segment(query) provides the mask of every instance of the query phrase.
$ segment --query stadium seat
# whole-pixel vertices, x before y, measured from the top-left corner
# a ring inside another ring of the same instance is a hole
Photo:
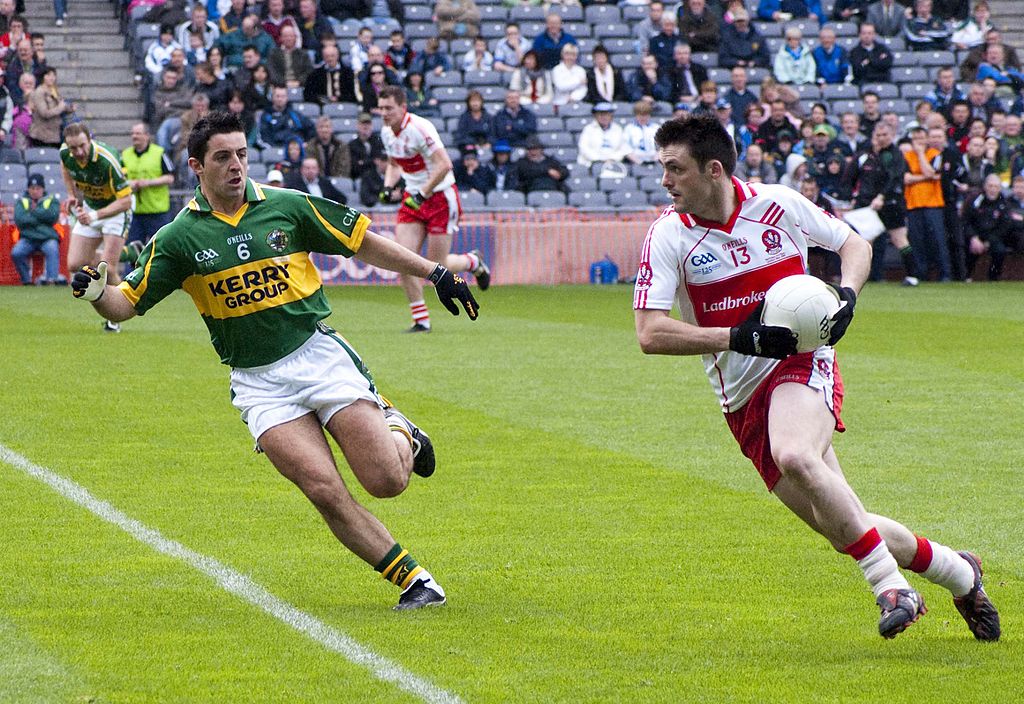
[[[267,176],[268,170],[265,164],[257,162],[249,163],[248,172],[249,177],[257,181],[261,181]]]
[[[901,97],[906,100],[913,102],[923,99],[933,88],[931,84],[923,83],[905,83],[900,86],[901,92]]]
[[[774,38],[781,38],[783,35],[783,27],[781,23],[762,21],[756,21],[752,23],[754,27],[765,39]]]
[[[615,5],[590,5],[585,10],[585,21],[594,26],[602,26],[614,23],[620,23],[622,19],[620,9]]]
[[[578,5],[566,5],[551,5],[549,12],[560,14],[564,23],[576,23],[584,21],[584,15],[582,7]]]
[[[840,21],[838,22],[832,22],[830,25],[835,32],[837,37],[858,37],[858,27],[857,23],[850,21]]]
[[[61,171],[61,164],[57,163],[43,162],[30,163],[27,168],[28,174],[41,174],[45,177],[50,176],[55,176],[60,177]]]
[[[605,24],[595,25],[595,36],[600,37],[603,42],[612,39],[621,38],[625,38],[634,49],[635,45],[632,35],[631,28],[627,24],[619,22]]]
[[[641,64],[641,55],[634,53],[626,53],[616,55],[612,63],[618,68],[624,71],[627,71],[631,69],[639,69]],[[624,74],[624,80],[628,80],[626,76]]]
[[[429,74],[426,82],[428,86],[434,89],[444,86],[463,86],[463,81],[462,74],[458,71],[450,71],[438,75],[433,73]]]
[[[837,115],[847,112],[853,112],[859,114],[862,112],[862,105],[860,100],[850,99],[839,100],[831,101],[830,108],[831,113]]]
[[[608,198],[611,205],[616,208],[622,208],[645,209],[649,208],[648,194],[642,191],[626,190],[616,191],[609,194]]]
[[[560,106],[558,114],[564,118],[583,116],[591,117],[592,104],[580,101],[581,102],[575,102]]]
[[[900,115],[912,114],[913,110],[912,106],[905,100],[898,98],[892,99],[884,99],[880,101],[880,109],[884,112],[894,112]]]
[[[260,161],[265,164],[271,165],[283,160],[285,156],[285,148],[279,147],[268,146],[263,148],[260,154]]]
[[[531,193],[527,194],[526,203],[527,206],[541,208],[551,208],[564,207],[567,203],[567,197],[565,193],[558,191],[536,191]]]
[[[440,103],[440,110],[442,118],[458,118],[467,108],[464,102],[446,102],[444,103]]]
[[[899,67],[903,66],[910,67],[915,67],[921,65],[918,54],[914,52],[906,52],[892,51],[893,61],[893,67]]]
[[[20,149],[4,146],[0,146],[0,163],[15,163],[20,164],[24,162],[24,158]]]
[[[457,38],[449,41],[448,46],[448,52],[457,66],[461,63],[462,56],[473,48],[473,40],[466,38]]]
[[[859,44],[859,36],[845,36],[843,37],[837,37],[836,43],[848,52],[849,52]]]
[[[822,97],[827,100],[853,99],[859,96],[859,90],[857,86],[850,84],[826,84],[823,88]]]
[[[465,102],[469,90],[461,86],[441,86],[433,90],[434,97],[441,102]]]
[[[648,193],[648,202],[653,206],[660,208],[664,208],[670,205],[668,197],[664,190]]]
[[[931,78],[928,70],[922,67],[900,67],[892,69],[892,76],[893,82],[898,84],[915,83],[926,84],[931,90]]]
[[[26,187],[26,177],[16,177],[8,175],[0,175],[0,192],[21,194],[25,189]]]
[[[586,177],[590,177],[590,168],[575,161],[572,161],[564,164],[569,174],[569,178]]]
[[[294,102],[291,107],[300,114],[310,119],[314,120],[321,115],[321,109],[320,104],[308,102],[303,102]]]
[[[599,191],[597,179],[588,175],[572,176],[572,174],[566,182],[569,188],[572,193],[592,191]]]
[[[575,147],[576,143],[576,138],[572,135],[566,132],[555,132],[551,133],[539,133],[540,138],[546,148],[563,147]]]
[[[352,134],[356,132],[356,118],[344,117],[338,118],[331,118],[332,130],[336,133]]]
[[[504,77],[499,71],[482,71],[472,70],[466,71],[463,75],[463,84],[469,87],[488,86],[504,86]]]
[[[555,106],[549,103],[543,104],[532,104],[525,107],[534,113],[537,118],[546,117],[551,117],[556,116]]]
[[[621,20],[633,25],[647,18],[649,13],[648,7],[641,5],[625,5],[620,8],[622,16]]]
[[[25,165],[20,163],[2,163],[0,166],[0,177],[9,177],[22,180],[23,186],[27,179],[28,173]]]
[[[406,30],[408,27],[409,23],[418,22],[429,22],[432,20],[433,12],[432,8],[426,5],[408,4],[404,7],[405,11]],[[485,17],[485,13],[481,12],[481,17]]]
[[[718,66],[718,54],[713,52],[699,52],[692,55],[692,59],[693,61],[702,65],[706,68],[710,69]]]
[[[479,85],[474,88],[479,91],[484,99],[485,103],[503,104],[507,89],[504,85]],[[489,107],[489,111],[493,114],[494,110],[493,107]]]
[[[899,90],[896,85],[888,83],[879,83],[877,84],[864,84],[862,87],[862,92],[872,91],[878,94],[879,98],[884,99],[895,98],[899,97]]]
[[[618,37],[620,38],[610,38],[601,42],[608,51],[610,55],[634,53],[636,47],[633,39]],[[612,58],[611,61],[614,65],[619,66],[616,58]]]
[[[593,116],[581,116],[567,117],[564,121],[564,128],[566,132],[576,135],[578,135],[586,125],[593,121]]]
[[[710,80],[721,86],[728,85],[730,84],[731,77],[731,73],[730,69],[714,67],[716,68],[708,68],[708,80]]]
[[[63,179],[60,175],[55,176],[46,176],[45,190],[50,194],[59,196],[63,198],[67,195],[66,186]]]
[[[651,179],[660,179],[662,176],[662,169],[660,165],[655,163],[643,163],[641,164],[635,164],[630,167],[630,172],[632,176],[636,177],[643,183]]]
[[[480,36],[481,36],[488,40],[504,38],[505,30],[505,21],[485,21],[481,23]]]
[[[578,191],[573,190],[568,197],[568,205],[578,208],[597,209],[610,209],[607,195],[601,192],[595,191]]]
[[[36,163],[60,163],[59,150],[55,148],[47,147],[32,147],[24,149],[24,156],[25,162],[29,164]]]
[[[563,164],[571,163],[576,161],[578,157],[578,151],[575,145],[570,147],[558,147],[548,150],[548,154],[559,161]]]
[[[479,210],[486,208],[486,200],[484,195],[478,191],[473,190],[459,192],[459,197],[461,205],[464,210]]]
[[[592,39],[593,33],[591,25],[585,23],[576,22],[570,23],[564,25],[565,30],[578,39]]]
[[[486,204],[490,207],[495,207],[505,209],[516,209],[525,207],[526,203],[526,199],[523,193],[519,191],[493,191],[486,196]]]
[[[804,42],[809,42],[811,38],[816,38],[819,31],[819,24],[817,21],[808,19],[799,19],[785,23],[783,31],[783,35],[788,28],[796,28],[800,30],[804,38]]]
[[[560,132],[565,130],[565,125],[562,118],[557,116],[555,117],[541,117],[537,118],[537,132]]]
[[[483,5],[479,7],[481,18],[481,22],[500,22],[505,23],[508,19],[509,11],[506,7],[499,5]],[[430,14],[430,10],[428,7],[428,17]]]
[[[290,101],[294,104],[303,101],[304,97],[303,88],[299,87],[292,87],[287,89],[288,99]]]
[[[342,103],[329,103],[323,106],[321,113],[331,118],[341,117],[356,118],[360,111],[360,106],[353,103]]]
[[[631,177],[623,178],[599,178],[598,181],[599,190],[608,192],[627,190],[638,190],[636,178]]]
[[[530,21],[522,23],[520,27],[522,36],[529,41],[546,31],[546,27],[544,22]]]
[[[797,92],[802,100],[811,102],[819,100],[821,97],[821,91],[816,84],[810,83],[812,84],[802,84],[789,87],[795,88]]]
[[[414,50],[418,53],[423,49],[417,46],[417,40],[426,40],[436,35],[437,31],[436,26],[429,22],[422,22],[417,21],[413,22],[408,22],[404,28],[404,33]]]
[[[769,37],[765,39],[769,54],[773,56],[779,52],[785,44],[785,40],[781,37]]]
[[[916,52],[916,55],[919,60],[919,65],[927,67],[938,67],[957,64],[956,57],[952,51],[932,51],[928,52]]]
[[[748,86],[758,87],[764,79],[771,74],[770,69],[758,67],[748,68],[747,75],[748,73]]]
[[[510,21],[516,22],[521,24],[525,22],[544,22],[546,15],[545,10],[539,6],[517,6],[510,9],[509,16]]]

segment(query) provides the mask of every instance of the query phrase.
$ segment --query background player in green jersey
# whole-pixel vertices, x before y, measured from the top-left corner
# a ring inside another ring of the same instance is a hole
[[[69,272],[86,265],[95,266],[100,259],[115,263],[109,274],[111,284],[116,284],[119,280],[117,264],[129,230],[132,204],[131,189],[116,152],[100,142],[92,140],[85,123],[69,124],[64,131],[64,142],[59,151],[62,165],[62,175],[69,195],[68,204],[69,211],[77,220],[71,232],[68,254]],[[117,332],[121,329],[117,322],[107,320],[103,328],[110,332]],[[78,198],[80,192],[84,198]]]
[[[234,114],[215,111],[197,122],[188,140],[189,165],[200,180],[193,201],[147,243],[137,268],[117,287],[106,283],[106,262],[75,272],[72,285],[75,296],[90,301],[101,315],[118,322],[143,313],[177,288],[185,289],[199,309],[223,362],[231,367],[231,397],[258,444],[281,474],[296,484],[319,511],[336,537],[349,549],[403,589],[397,609],[444,604],[445,591],[392,537],[385,526],[352,498],[338,472],[323,428],[335,439],[357,479],[375,497],[392,497],[404,491],[412,472],[428,477],[434,470],[434,452],[430,438],[378,394],[364,364],[347,342],[322,322],[330,313],[318,274],[309,257],[310,250],[355,257],[376,266],[430,279],[442,303],[457,316],[459,301],[473,320],[478,307],[465,282],[440,265],[368,230],[369,218],[343,205],[292,190],[264,188],[248,179],[247,144],[242,124]]]

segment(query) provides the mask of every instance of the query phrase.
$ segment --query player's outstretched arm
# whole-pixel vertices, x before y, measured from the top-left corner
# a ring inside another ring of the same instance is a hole
[[[107,320],[114,322],[122,322],[133,317],[137,314],[134,307],[117,287],[107,284],[107,262],[100,262],[96,268],[86,265],[72,275],[71,288],[74,297],[91,303],[96,311]]]
[[[840,286],[834,286],[843,304],[832,319],[833,323],[829,343],[834,346],[844,335],[853,318],[857,296],[869,274],[872,255],[872,246],[856,234],[851,232],[843,246],[838,251],[841,261],[842,280]]]
[[[638,309],[635,313],[635,323],[638,341],[644,354],[687,355],[707,354],[729,350],[729,328],[721,327],[701,327],[670,317],[668,310]]]
[[[462,278],[448,270],[440,264],[426,259],[391,240],[369,231],[365,235],[356,257],[360,260],[372,265],[404,274],[428,279],[434,284],[437,295],[443,305],[454,315],[459,315],[458,301],[466,311],[472,321],[476,319],[479,307],[468,286]]]

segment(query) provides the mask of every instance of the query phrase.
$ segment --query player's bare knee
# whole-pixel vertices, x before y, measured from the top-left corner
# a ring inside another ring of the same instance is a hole
[[[345,493],[336,483],[319,479],[312,479],[301,482],[300,487],[307,498],[321,513],[337,513],[339,506],[343,501]]]
[[[805,487],[817,484],[821,461],[816,459],[811,452],[798,448],[783,448],[773,452],[773,458],[783,476],[787,477],[799,485]]]
[[[400,467],[396,466],[394,468],[378,472],[368,481],[364,482],[364,487],[374,498],[392,498],[402,493],[408,485],[409,477],[407,472],[402,471]]]

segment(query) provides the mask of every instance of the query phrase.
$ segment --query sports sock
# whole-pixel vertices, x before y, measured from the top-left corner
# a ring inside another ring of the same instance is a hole
[[[912,246],[908,244],[904,247],[900,249],[900,254],[902,263],[907,276],[916,277],[917,273],[912,251]]]
[[[947,589],[956,597],[962,596],[968,593],[974,585],[974,571],[970,564],[956,552],[950,548],[917,535],[917,553],[908,568],[912,571],[918,573],[931,582]]]
[[[409,552],[396,543],[388,553],[374,569],[381,573],[382,577],[395,584],[404,590],[418,577],[424,574],[429,578],[430,576],[412,557]]]
[[[420,300],[409,303],[411,312],[412,318],[414,324],[419,324],[427,328],[431,327],[430,326],[429,312],[425,300],[421,299]]]
[[[477,270],[480,265],[480,261],[479,257],[475,254],[471,252],[468,252],[463,255],[469,259],[470,265],[467,271],[473,272]]]
[[[910,585],[900,571],[897,562],[888,550],[887,545],[876,529],[872,528],[856,541],[842,550],[857,561],[876,598],[884,592],[890,589],[910,589]]]

